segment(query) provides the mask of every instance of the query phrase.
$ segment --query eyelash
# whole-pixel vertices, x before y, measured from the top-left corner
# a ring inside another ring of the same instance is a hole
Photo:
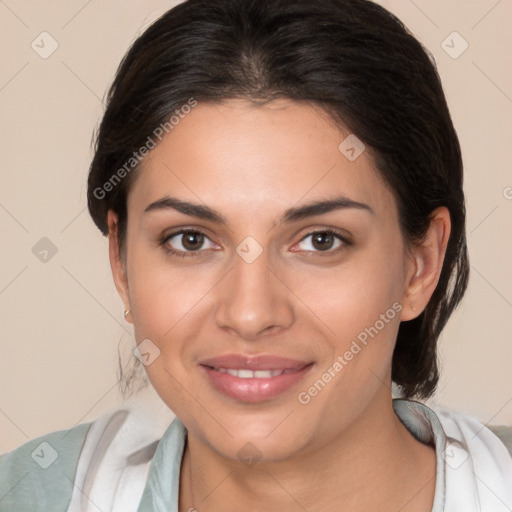
[[[171,248],[166,243],[177,235],[194,234],[203,235],[204,237],[209,238],[206,234],[198,230],[190,229],[184,229],[165,236],[158,242],[165,252],[174,256],[183,257],[196,257],[201,256],[202,250],[192,251],[182,251]],[[318,230],[307,233],[298,243],[302,242],[308,237],[319,233],[332,235],[342,242],[344,244],[334,250],[318,251],[304,251],[307,252],[312,252],[322,257],[325,256],[330,256],[339,252],[345,248],[351,246],[352,242],[335,230],[331,228],[327,228]]]

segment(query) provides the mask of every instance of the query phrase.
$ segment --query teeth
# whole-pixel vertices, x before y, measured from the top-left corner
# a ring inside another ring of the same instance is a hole
[[[249,378],[269,378],[277,376],[290,371],[284,370],[260,370],[254,371],[246,369],[234,369],[218,368],[214,368],[221,373],[226,373],[230,375],[235,377],[248,379]]]
[[[283,370],[260,370],[254,372],[254,376],[257,378],[268,378],[273,377],[279,375],[283,373]]]

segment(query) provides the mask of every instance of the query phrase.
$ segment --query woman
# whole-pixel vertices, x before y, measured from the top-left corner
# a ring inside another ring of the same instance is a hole
[[[270,511],[503,511],[512,509],[512,460],[503,441],[474,419],[445,409],[432,410],[419,401],[431,396],[437,385],[436,341],[466,289],[468,276],[461,152],[437,72],[424,49],[393,15],[368,0],[188,0],[166,13],[137,40],[123,60],[110,91],[89,174],[88,204],[93,221],[108,238],[113,278],[125,308],[125,319],[134,325],[137,355],[154,390],[176,417],[161,436],[155,434],[157,419],[142,405],[106,415],[94,422],[36,439],[0,458],[0,510],[35,510],[210,511],[250,509]],[[392,400],[392,383],[403,398]]]

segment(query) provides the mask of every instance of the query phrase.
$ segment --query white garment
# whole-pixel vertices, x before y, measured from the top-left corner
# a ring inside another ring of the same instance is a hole
[[[179,470],[186,431],[181,423],[150,387],[140,393],[118,410],[105,414],[93,423],[87,435],[78,464],[74,489],[68,512],[97,512],[97,510],[119,512],[178,512],[176,491],[179,487]],[[439,406],[428,407],[418,402],[394,399],[393,405],[397,415],[413,435],[424,442],[435,444],[437,457],[436,491],[433,512],[512,512],[512,457],[498,437],[475,419]],[[161,456],[154,456],[157,449]]]
[[[156,445],[172,422],[175,416],[157,394],[152,386],[148,386],[131,399],[124,402],[121,408],[105,413],[92,423],[87,435],[78,464],[72,498],[67,512],[96,512],[100,510],[106,512],[136,512],[146,481],[152,458],[156,449]]]

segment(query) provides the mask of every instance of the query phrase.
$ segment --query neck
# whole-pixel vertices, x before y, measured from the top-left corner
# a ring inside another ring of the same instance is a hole
[[[180,482],[179,511],[184,512],[194,509],[200,512],[243,510],[248,503],[257,504],[259,509],[270,512],[286,510],[306,510],[310,512],[338,511],[343,503],[343,510],[357,512],[370,510],[412,512],[430,512],[434,498],[436,461],[434,449],[417,441],[403,425],[394,412],[390,397],[379,408],[369,407],[352,426],[313,451],[279,462],[261,462],[249,467],[240,462],[224,458],[189,434],[182,463]]]

